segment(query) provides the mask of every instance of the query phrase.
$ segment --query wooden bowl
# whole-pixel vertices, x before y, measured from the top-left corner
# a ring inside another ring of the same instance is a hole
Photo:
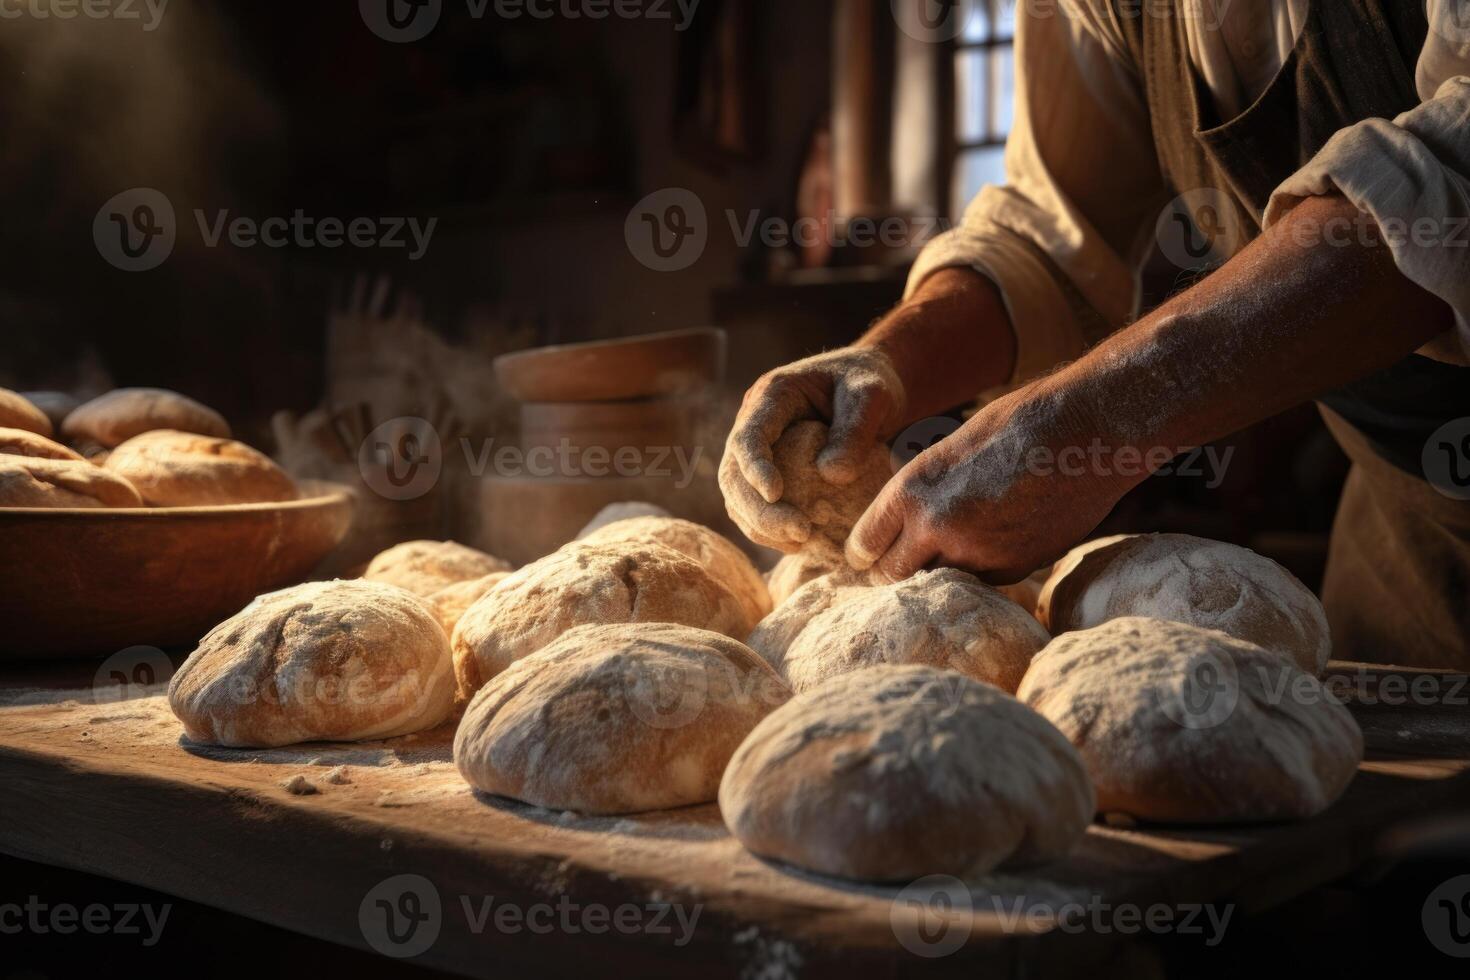
[[[352,520],[352,492],[336,484],[304,482],[301,499],[285,502],[203,507],[136,509],[0,508],[0,659],[33,659],[108,654],[136,645],[167,647],[193,644],[208,630],[244,607],[257,595],[300,582],[342,540]]]
[[[552,346],[503,355],[494,361],[495,376],[502,389],[517,400],[528,402],[572,402],[611,401],[666,397],[689,393],[719,381],[723,377],[727,335],[718,328],[699,328],[616,340]]]

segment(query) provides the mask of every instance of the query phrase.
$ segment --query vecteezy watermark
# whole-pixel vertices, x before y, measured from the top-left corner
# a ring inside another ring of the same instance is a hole
[[[1434,32],[1452,44],[1457,46],[1470,44],[1470,0],[1438,0],[1438,2],[1430,2],[1428,6],[1431,27]]]
[[[259,218],[233,215],[229,208],[209,212],[198,208],[192,212],[203,246],[215,249],[226,243],[235,248],[362,249],[407,250],[409,261],[417,261],[426,254],[439,220],[400,216],[343,218],[309,216],[299,208],[290,215]],[[179,226],[174,206],[167,196],[153,188],[141,187],[122,192],[105,203],[94,218],[93,235],[98,252],[106,262],[125,272],[141,272],[157,268],[170,257],[177,243]]]
[[[1235,254],[1247,243],[1248,233],[1240,213],[1228,194],[1214,188],[1201,188],[1181,194],[1166,205],[1156,221],[1155,232],[1159,250],[1169,261],[1182,270],[1191,271],[1213,268],[1223,263]]]
[[[151,948],[159,942],[172,908],[172,904],[126,903],[111,904],[93,903],[82,906],[66,903],[48,903],[31,894],[23,904],[19,902],[0,903],[0,935],[12,936],[27,933],[34,935],[73,935],[80,931],[93,935],[138,936],[142,946]]]
[[[150,646],[133,646],[120,651],[107,658],[95,673],[93,683],[93,701],[98,704],[126,701],[159,693],[162,687],[168,684],[174,673],[173,663],[160,649]]]
[[[561,438],[556,445],[539,445],[526,448],[512,444],[497,444],[495,437],[476,442],[464,436],[457,441],[468,472],[474,478],[565,478],[646,477],[672,480],[673,489],[686,490],[697,477],[704,454],[704,446],[577,446],[568,438]],[[432,491],[440,482],[446,462],[446,450],[437,429],[424,418],[407,416],[389,420],[376,427],[359,446],[357,463],[365,485],[384,499],[399,501],[418,499]]]
[[[546,21],[551,19],[603,21],[608,19],[670,21],[675,31],[682,33],[690,28],[701,0],[464,0],[466,12],[471,19],[478,21],[489,17],[511,21],[526,19]],[[436,28],[443,14],[444,0],[359,0],[359,11],[365,25],[381,39],[394,43],[410,43],[422,40]]]
[[[921,420],[908,427],[895,438],[890,448],[890,464],[895,474],[923,453],[934,447],[960,429],[964,423],[950,416],[937,416]]]
[[[1218,727],[1233,715],[1240,698],[1240,679],[1233,658],[1206,652],[1194,655],[1181,673],[1164,679],[1154,686],[1159,706],[1163,714],[1182,728],[1193,730],[1203,730]]]
[[[652,728],[666,730],[684,727],[696,721],[711,702],[726,706],[739,704],[764,706],[768,711],[780,706],[789,696],[789,690],[770,672],[740,670],[733,662],[714,657],[700,662],[682,661],[672,663],[633,659],[622,669],[621,686],[626,705],[637,719]]]
[[[939,958],[952,954],[964,946],[973,931],[973,900],[969,888],[959,879],[949,875],[935,874],[916,880],[902,890],[890,906],[890,925],[896,939],[909,952],[924,958]]]
[[[723,215],[732,243],[741,250],[758,243],[767,250],[825,245],[833,249],[881,249],[888,253],[916,249],[952,226],[949,220],[940,216],[843,217],[836,212],[806,216],[793,221],[754,210],[743,212],[727,208]],[[625,222],[625,242],[636,261],[657,272],[679,272],[691,267],[703,256],[714,230],[703,202],[694,192],[684,188],[666,188],[647,195],[631,209]]]
[[[159,27],[170,0],[0,0],[0,20],[30,19],[67,21],[82,17],[95,20],[137,21],[145,32],[152,32]]]
[[[1132,446],[1111,447],[1098,438],[1087,446],[1072,445],[1056,450],[1043,446],[1032,447],[1026,451],[1024,464],[1027,472],[1038,477],[1064,476],[1073,478],[1089,475],[1101,477],[1119,477],[1172,476],[1186,478],[1204,478],[1206,489],[1216,489],[1224,482],[1236,447],[1151,447],[1146,449]]]
[[[983,4],[970,4],[954,0],[890,0],[893,16],[900,29],[915,40],[931,43],[948,43],[964,35],[981,39],[991,36],[993,29],[989,26]],[[1126,21],[1144,18],[1189,20],[1209,31],[1219,30],[1235,0],[1118,0],[1112,5],[1117,16]],[[1086,13],[1087,0],[1000,0],[1001,11],[1017,20],[1059,17],[1077,18]]]
[[[1463,501],[1470,500],[1470,416],[1448,422],[1435,432],[1425,444],[1421,461],[1426,478],[1438,492],[1450,498]]]
[[[1470,875],[1461,875],[1445,881],[1430,893],[1422,907],[1421,922],[1426,935],[1436,949],[1448,956],[1458,958],[1470,958]]]
[[[667,188],[647,195],[632,208],[625,222],[625,241],[632,255],[644,266],[658,272],[674,272],[686,270],[698,261],[709,244],[710,228],[707,213],[702,201],[694,192],[683,188]]]
[[[1358,212],[1352,217],[1340,216],[1323,220],[1307,217],[1298,218],[1291,225],[1291,238],[1301,249],[1321,244],[1332,248],[1386,246],[1397,249],[1411,246],[1420,249],[1441,248],[1470,249],[1470,218],[1425,215],[1411,220],[1394,216],[1375,217],[1365,212]]]
[[[470,933],[477,935],[493,932],[505,935],[601,935],[610,933],[670,938],[674,947],[685,947],[693,938],[703,906],[660,901],[616,904],[580,903],[563,894],[554,902],[519,903],[502,901],[491,895],[471,896],[459,895],[456,907]],[[370,948],[392,958],[412,958],[427,952],[437,940],[449,914],[434,883],[419,874],[401,874],[382,881],[367,892],[359,905],[359,927]]]

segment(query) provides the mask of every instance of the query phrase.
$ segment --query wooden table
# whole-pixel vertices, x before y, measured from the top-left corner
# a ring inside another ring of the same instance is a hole
[[[467,975],[506,975],[510,968],[562,973],[600,963],[634,975],[897,976],[918,968],[973,977],[1097,975],[1129,938],[1116,931],[1065,930],[1054,914],[1068,903],[1165,905],[1182,917],[1188,904],[1211,903],[1241,919],[1351,872],[1365,861],[1385,828],[1440,808],[1470,807],[1470,686],[1463,677],[1337,664],[1331,673],[1354,694],[1351,706],[1365,733],[1369,758],[1344,798],[1325,815],[1306,823],[1225,829],[1132,829],[1094,825],[1073,857],[1051,866],[972,881],[952,912],[929,915],[920,933],[910,892],[827,880],[772,866],[749,855],[727,835],[713,806],[623,819],[584,818],[478,797],[462,783],[449,760],[452,727],[378,743],[239,752],[187,747],[157,687],[123,701],[94,700],[91,665],[78,671],[7,667],[0,693],[0,852],[140,884],[330,941],[400,952],[433,937],[415,962]],[[960,949],[926,962],[903,944],[934,952],[969,934]],[[396,910],[406,945],[394,946],[384,908]],[[1039,915],[1007,925],[1017,909]]]

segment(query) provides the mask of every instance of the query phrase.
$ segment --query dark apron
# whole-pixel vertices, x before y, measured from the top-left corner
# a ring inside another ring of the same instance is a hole
[[[1337,517],[1323,592],[1337,659],[1470,670],[1470,504],[1439,494],[1425,478],[1421,460],[1426,441],[1445,422],[1470,415],[1470,370],[1414,355],[1381,372],[1323,397],[1324,417],[1354,464]],[[1319,152],[1335,132],[1368,118],[1391,118],[1420,104],[1414,73],[1428,30],[1423,3],[1403,0],[1312,0],[1302,34],[1286,63],[1261,98],[1233,120],[1218,119],[1210,93],[1190,61],[1184,22],[1168,3],[1165,16],[1139,16],[1137,4],[1120,3],[1118,12],[1144,83],[1161,171],[1174,194],[1205,188],[1225,193],[1236,207],[1243,245],[1258,232],[1272,191]]]

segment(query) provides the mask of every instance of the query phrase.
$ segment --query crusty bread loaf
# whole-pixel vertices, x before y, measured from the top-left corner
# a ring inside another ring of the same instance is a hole
[[[1051,639],[1031,614],[969,573],[954,568],[920,572],[903,583],[856,587],[828,577],[809,584],[757,628],[750,638],[751,646],[766,658],[798,693],[810,690],[839,675],[871,666],[915,664],[954,670],[1012,693],[1020,683],[1033,656]]]
[[[853,879],[905,882],[930,874],[978,875],[999,867],[1030,864],[1064,856],[1082,835],[1094,815],[1093,794],[1078,753],[1053,726],[1002,691],[959,674],[920,666],[860,669],[796,697],[760,722],[732,757],[719,790],[719,805],[730,832],[751,852],[811,871]]]
[[[810,519],[813,536],[841,549],[855,524],[894,472],[888,450],[883,444],[875,441],[857,463],[857,478],[845,487],[828,483],[819,473],[816,460],[829,440],[829,427],[817,421],[799,421],[790,426],[772,447],[773,460],[783,480],[782,500]],[[762,525],[758,514],[750,514],[740,503],[745,497],[736,486],[743,482],[732,452],[727,451],[717,474],[731,518],[745,535],[756,543],[794,554],[812,544],[788,540],[786,536]]]
[[[4,427],[0,427],[0,455],[8,455],[60,460],[83,461],[84,456],[40,434],[26,430]]]
[[[393,586],[355,580],[306,584],[263,596],[209,633],[171,679],[169,701],[191,741],[235,747],[269,747],[311,741],[351,741],[387,738],[433,727],[448,718],[454,703],[453,672],[447,638],[421,599]]]
[[[1161,822],[1230,823],[1296,819],[1314,816],[1335,801],[1352,779],[1363,753],[1362,734],[1350,713],[1317,680],[1277,654],[1217,631],[1162,620],[1126,617],[1058,637],[1034,659],[1018,696],[1053,722],[1079,749],[1095,786],[1101,811]]]
[[[740,600],[702,567],[674,549],[657,543],[604,545],[575,542],[511,575],[494,587],[462,616],[452,638],[461,696],[469,696],[511,664],[535,652],[569,630],[579,625],[657,622],[696,626],[742,640],[747,617]]]
[[[114,448],[103,465],[106,470],[129,480],[151,507],[212,506],[294,500],[299,494],[293,481],[273,460],[251,447],[232,440],[169,430],[154,430],[135,437]]]
[[[363,577],[369,580],[392,584],[425,598],[456,584],[511,570],[509,563],[479,550],[451,541],[415,540],[396,545],[380,553],[371,560]]]
[[[640,517],[673,517],[671,513],[663,507],[651,503],[639,501],[625,501],[609,504],[600,510],[578,533],[575,540],[582,540],[601,529],[619,521]]]
[[[152,388],[125,388],[111,391],[78,407],[67,416],[62,428],[63,433],[72,443],[94,443],[105,448],[113,448],[141,434],[156,430],[183,432],[227,440],[232,434],[228,423],[219,413],[196,401],[176,392]]]
[[[0,426],[33,432],[49,438],[53,435],[54,430],[47,416],[38,408],[16,392],[0,387]]]
[[[0,507],[31,508],[134,508],[144,506],[138,491],[124,478],[101,469],[86,461],[3,455],[0,459]]]
[[[459,621],[470,607],[510,574],[508,571],[494,572],[476,579],[471,579],[451,584],[427,597],[428,602],[446,633],[451,636]]]
[[[790,692],[770,668],[741,643],[710,631],[661,622],[579,626],[539,651],[515,663],[480,690],[465,713],[454,742],[454,760],[465,780],[479,790],[556,810],[611,814],[673,808],[713,801],[731,754],[761,718],[790,698]]]
[[[774,607],[779,607],[794,595],[801,587],[814,580],[829,575],[853,572],[835,545],[827,548],[811,548],[783,556],[766,576],[767,586]]]
[[[744,552],[722,535],[703,525],[671,517],[649,516],[623,519],[580,539],[588,543],[637,545],[657,542],[672,548],[699,564],[739,599],[747,617],[742,631],[747,634],[772,608],[771,598],[764,579]]]
[[[1218,630],[1287,657],[1302,669],[1318,677],[1325,671],[1331,652],[1330,632],[1322,604],[1298,579],[1280,565],[1243,547],[1180,534],[1117,536],[1081,545],[1058,563],[1038,599],[1038,616],[1053,635],[1094,627],[1117,617],[1136,616],[1168,620]]]

